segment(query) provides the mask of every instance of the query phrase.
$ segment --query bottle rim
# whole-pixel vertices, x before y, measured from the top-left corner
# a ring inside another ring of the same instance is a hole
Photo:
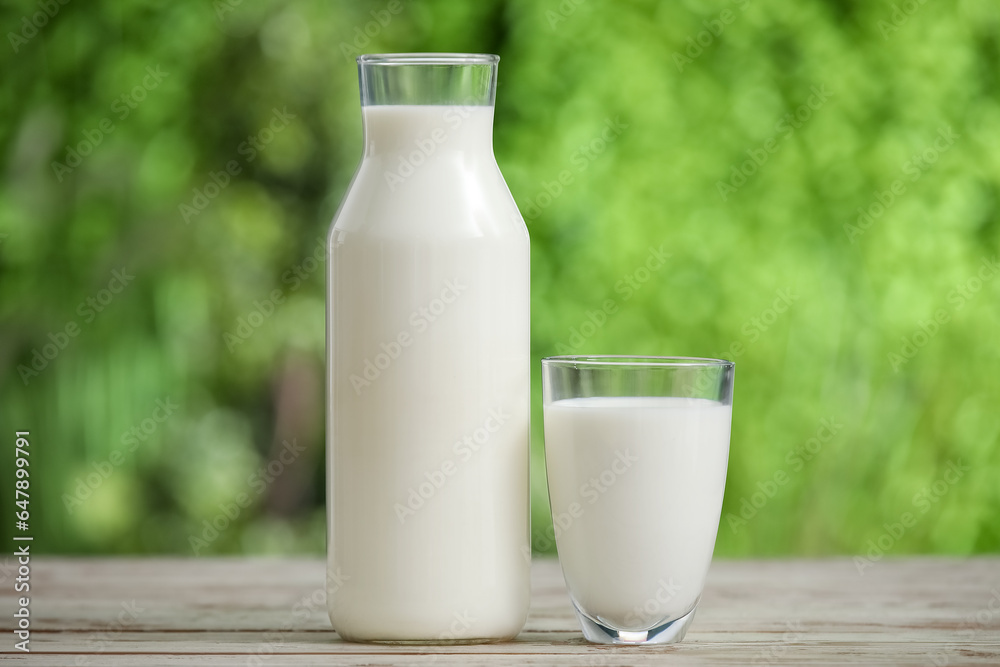
[[[449,53],[384,53],[382,54],[365,54],[357,57],[357,64],[362,65],[382,65],[386,66],[403,65],[496,65],[500,58],[497,54]]]

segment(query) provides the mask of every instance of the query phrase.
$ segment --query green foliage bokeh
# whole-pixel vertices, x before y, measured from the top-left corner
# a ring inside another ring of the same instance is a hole
[[[500,53],[495,138],[497,159],[527,221],[532,242],[533,520],[536,550],[553,550],[543,474],[538,359],[554,353],[614,353],[736,357],[737,375],[730,467],[717,555],[867,553],[906,512],[915,520],[884,552],[973,553],[1000,549],[1000,210],[999,6],[990,0],[935,3],[846,0],[677,2],[577,0],[330,2],[321,0],[49,3],[29,0],[2,9],[3,184],[0,188],[0,300],[3,434],[32,429],[32,525],[40,552],[318,553],[323,550],[323,273],[311,260],[361,155],[361,129],[354,54],[420,50]],[[271,480],[266,468],[292,440],[295,460]],[[652,250],[670,254],[663,266],[645,270]],[[3,456],[0,471],[10,489],[12,456]],[[232,337],[255,310],[252,335]],[[61,341],[53,360],[35,357]],[[223,515],[217,537],[204,527]]]

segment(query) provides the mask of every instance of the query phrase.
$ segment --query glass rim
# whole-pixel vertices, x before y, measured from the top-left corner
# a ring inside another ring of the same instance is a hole
[[[679,356],[608,355],[559,355],[542,358],[542,366],[555,366],[579,368],[584,367],[666,368],[735,368],[735,362],[723,359]]]
[[[495,54],[413,52],[411,53],[395,53],[365,54],[357,57],[357,64],[362,65],[382,65],[386,66],[405,65],[496,65],[501,57]]]

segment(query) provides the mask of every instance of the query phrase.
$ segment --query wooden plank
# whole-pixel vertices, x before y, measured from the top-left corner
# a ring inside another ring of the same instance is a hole
[[[683,643],[670,647],[604,647],[584,643],[555,561],[542,559],[533,564],[532,610],[525,630],[514,642],[470,647],[401,647],[344,643],[332,632],[325,610],[322,561],[315,559],[156,559],[37,559],[32,562],[33,660],[45,654],[44,664],[252,664],[333,664],[578,664],[654,664],[668,658],[671,664],[818,664],[849,660],[875,664],[1000,664],[1000,559],[908,559],[880,561],[860,573],[850,559],[714,562],[697,618]],[[0,630],[13,629],[14,594],[8,582],[0,593]],[[8,641],[0,647],[3,661],[24,661]]]
[[[313,652],[263,657],[259,661],[244,654],[225,654],[205,655],[200,653],[110,654],[80,656],[62,655],[4,656],[4,662],[61,667],[93,665],[121,666],[224,665],[300,666],[305,665],[431,665],[480,666],[511,665],[526,666],[563,665],[605,667],[659,665],[680,666],[711,665],[741,667],[748,665],[950,665],[1000,665],[1000,651],[959,649],[929,653],[921,646],[876,643],[863,646],[845,643],[829,645],[804,643],[790,646],[779,655],[769,657],[741,644],[706,647],[690,647],[683,644],[665,648],[638,647],[584,648],[578,653],[556,654],[543,652],[527,655],[465,653],[459,654],[417,654],[409,652],[374,654],[362,653],[329,655]]]
[[[33,624],[36,630],[98,630],[113,624],[133,605],[142,611],[133,618],[127,614],[124,626],[132,630],[273,630],[285,626],[299,630],[328,630],[322,564],[319,560],[188,560],[142,559],[117,561],[47,559],[33,564]],[[693,630],[728,631],[735,622],[748,631],[784,632],[791,621],[835,623],[843,630],[861,631],[872,627],[923,630],[957,630],[1000,593],[1000,559],[943,560],[915,559],[888,562],[860,577],[848,559],[809,561],[721,561],[714,563]],[[534,563],[532,609],[527,630],[579,630],[556,563],[548,559]],[[0,591],[0,603],[13,609],[14,593],[8,585]],[[0,615],[0,629],[13,629],[13,617]],[[997,630],[997,613],[985,625]]]

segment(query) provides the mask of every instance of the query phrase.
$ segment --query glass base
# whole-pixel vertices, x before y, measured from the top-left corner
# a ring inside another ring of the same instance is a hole
[[[584,636],[589,642],[604,644],[627,645],[648,645],[677,643],[682,640],[695,615],[696,609],[692,609],[689,613],[684,616],[648,630],[635,632],[631,631],[618,630],[605,626],[585,615],[574,605],[575,610],[582,627]]]
[[[451,639],[406,640],[378,639],[344,639],[354,643],[362,643],[388,645],[411,646],[451,646],[474,645],[489,644],[510,641],[513,637],[509,638],[473,638]]]

